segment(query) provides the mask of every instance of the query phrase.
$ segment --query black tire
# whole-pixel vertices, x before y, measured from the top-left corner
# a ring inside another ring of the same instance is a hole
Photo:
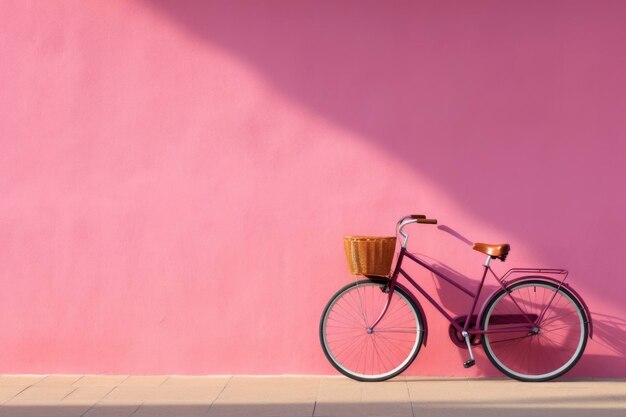
[[[411,296],[399,286],[395,288],[388,311],[376,327],[369,332],[368,327],[375,321],[382,310],[387,296],[387,281],[361,280],[347,285],[338,291],[327,304],[321,317],[319,335],[324,354],[334,368],[344,375],[359,381],[382,381],[395,377],[411,365],[419,351],[423,340],[424,326],[420,310]],[[371,371],[367,369],[368,365],[373,366]]]
[[[563,375],[575,366],[583,353],[588,339],[588,319],[580,303],[573,294],[564,287],[549,281],[538,279],[529,279],[514,284],[494,294],[487,304],[481,319],[481,329],[486,330],[518,328],[510,332],[483,334],[482,343],[485,353],[494,366],[507,376],[521,381],[532,382],[548,381]],[[520,331],[520,325],[533,324],[532,330]]]

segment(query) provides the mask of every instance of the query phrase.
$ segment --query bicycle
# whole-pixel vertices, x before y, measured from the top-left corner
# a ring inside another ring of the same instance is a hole
[[[565,374],[578,362],[593,331],[590,312],[580,295],[565,282],[569,271],[562,269],[512,268],[499,278],[491,268],[490,263],[496,259],[504,262],[510,250],[510,244],[495,244],[473,243],[473,249],[486,255],[482,277],[475,291],[468,289],[406,249],[409,235],[403,228],[410,224],[437,224],[437,220],[428,218],[424,215],[408,215],[399,220],[396,227],[396,237],[345,237],[346,251],[352,274],[368,278],[350,283],[338,291],[326,305],[320,321],[320,339],[325,356],[340,373],[358,381],[383,381],[397,376],[411,365],[425,342],[427,323],[424,312],[416,296],[404,285],[398,282],[400,275],[441,313],[450,323],[451,332],[468,348],[469,359],[462,364],[467,369],[475,364],[472,347],[481,344],[487,357],[496,368],[509,377],[523,381],[547,381]],[[454,318],[401,267],[407,258],[433,273],[473,299],[467,316]],[[488,272],[494,276],[499,286],[486,300],[479,312],[475,315],[478,300]],[[391,269],[398,233],[402,238],[401,247],[392,274]]]

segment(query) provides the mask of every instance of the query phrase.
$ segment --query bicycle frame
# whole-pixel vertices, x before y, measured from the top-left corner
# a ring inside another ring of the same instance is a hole
[[[483,273],[479,284],[475,292],[473,292],[419,258],[402,247],[392,275],[388,285],[388,297],[382,312],[369,328],[373,330],[386,313],[398,279],[400,274],[445,317],[458,332],[470,335],[476,335],[500,333],[507,333],[513,331],[532,332],[541,320],[547,308],[538,315],[529,315],[525,313],[515,300],[510,298],[520,311],[520,315],[515,319],[522,324],[486,331],[480,329],[480,320],[476,320],[474,327],[470,328],[470,319],[474,314],[488,271],[492,274],[502,289],[506,289],[506,278],[516,272],[543,273],[565,275],[561,281],[555,280],[561,288],[568,274],[567,270],[557,269],[535,269],[527,268],[510,270],[500,278],[495,273],[490,266],[491,257],[485,260]],[[463,327],[449,314],[444,310],[442,306],[425,291],[402,267],[405,257],[416,263],[452,285],[469,297],[473,297],[473,301]],[[515,323],[515,320],[509,320],[509,323]],[[551,306],[551,299],[547,306]],[[481,310],[479,317],[483,315]]]

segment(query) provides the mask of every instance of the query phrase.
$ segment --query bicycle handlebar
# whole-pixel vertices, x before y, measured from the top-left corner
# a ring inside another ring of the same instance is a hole
[[[409,237],[407,233],[403,232],[403,227],[407,225],[412,223],[429,224],[437,224],[437,219],[430,219],[426,218],[426,215],[418,214],[413,214],[405,216],[398,221],[397,227],[397,231],[404,239],[402,243],[402,247],[405,248]]]
[[[398,222],[398,228],[404,222],[408,219],[411,219],[410,223],[432,224],[437,224],[437,219],[428,219],[426,215],[420,214],[412,214],[402,217]]]

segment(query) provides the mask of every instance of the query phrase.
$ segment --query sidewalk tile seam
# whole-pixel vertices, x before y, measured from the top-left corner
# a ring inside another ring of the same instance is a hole
[[[14,399],[27,390],[33,386],[35,385],[33,384],[32,384],[25,387],[10,398],[9,398],[1,403],[0,405],[3,405]]]
[[[409,388],[408,381],[405,379],[404,383],[407,393],[409,401],[410,407],[411,405],[411,413],[412,417],[415,417],[415,411],[412,398],[411,397],[410,389]]]
[[[317,389],[316,392],[314,405],[311,417],[314,417],[317,406],[317,404],[319,397],[320,392],[322,383],[322,377],[320,377],[318,383]]]
[[[113,386],[102,398],[90,406],[88,410],[87,410],[80,416],[83,417],[90,412],[89,411],[98,405],[102,399],[106,398],[116,387],[117,386]]]
[[[207,410],[207,415],[211,413],[210,412],[212,408],[215,403],[226,389],[233,379],[234,375],[230,375],[228,379],[220,391],[215,397],[209,406]]]
[[[74,389],[65,395],[60,401],[62,401],[66,399],[68,397],[74,392],[78,389],[78,387],[74,387]]]
[[[143,402],[128,416],[131,417],[137,413],[145,403],[146,402]]]

